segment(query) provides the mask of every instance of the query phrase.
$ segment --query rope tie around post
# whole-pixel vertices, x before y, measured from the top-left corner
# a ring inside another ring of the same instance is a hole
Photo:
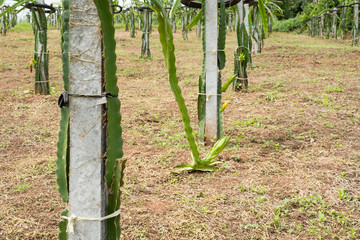
[[[104,217],[94,218],[86,218],[78,217],[74,215],[72,215],[69,217],[65,216],[61,216],[61,218],[67,220],[68,224],[66,229],[67,233],[74,233],[74,227],[76,222],[85,221],[97,221],[99,222],[116,217],[120,215],[121,211],[120,209],[109,215]]]

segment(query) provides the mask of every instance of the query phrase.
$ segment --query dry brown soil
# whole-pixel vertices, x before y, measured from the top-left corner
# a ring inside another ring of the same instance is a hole
[[[231,136],[230,143],[220,156],[220,169],[213,173],[171,173],[174,166],[188,162],[190,155],[176,103],[171,92],[156,30],[150,35],[152,60],[140,59],[141,33],[133,40],[125,30],[116,30],[118,75],[120,93],[124,147],[124,157],[128,158],[121,208],[122,239],[356,239],[360,237],[360,47],[351,47],[350,41],[321,40],[302,35],[273,33],[265,42],[264,52],[253,57],[253,69],[249,71],[249,91],[238,93],[229,90],[222,98],[230,104],[224,112],[224,135]],[[49,35],[51,96],[34,95],[34,73],[28,72],[33,50],[33,36],[31,31],[11,32],[0,39],[0,239],[57,239],[60,212],[67,206],[61,200],[57,191],[55,168],[56,146],[60,115],[56,99],[63,89],[59,37],[58,30],[50,30]],[[187,41],[183,40],[180,32],[174,34],[179,81],[191,116],[193,129],[198,132],[196,116],[197,83],[202,63],[201,41],[192,31]],[[236,47],[234,32],[229,32],[227,39],[227,64],[223,73],[224,81],[233,73],[233,53]],[[200,146],[202,157],[207,153],[208,147]]]

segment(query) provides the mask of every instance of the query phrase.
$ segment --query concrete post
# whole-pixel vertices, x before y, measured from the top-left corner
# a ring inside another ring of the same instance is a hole
[[[130,36],[131,38],[135,38],[135,22],[134,13],[130,10],[129,9],[130,19]]]
[[[337,10],[336,6],[333,10],[333,19],[332,24],[333,34],[333,38],[336,39],[337,39],[337,20],[336,22],[337,18]]]
[[[320,37],[323,38],[324,36],[324,15],[321,15],[321,19],[320,30]]]
[[[244,20],[247,31],[249,36],[251,36],[250,33],[249,17],[248,14],[249,16],[249,4],[244,4],[245,14]]]
[[[141,18],[140,20],[141,16],[141,11],[138,16],[138,30],[139,30],[143,29],[141,27]]]
[[[238,4],[238,6],[237,11],[238,9],[236,16],[237,17],[235,27],[235,32],[237,28],[237,23],[241,24],[240,25],[240,27],[243,22],[244,22],[244,18],[243,14],[244,16],[243,12],[244,4],[243,0],[241,0]]]
[[[343,7],[342,10],[343,11],[342,18],[342,39],[345,40],[346,38],[346,21],[347,7]],[[346,1],[345,4],[347,3]]]
[[[196,36],[199,38],[201,38],[201,20],[199,20],[197,24],[196,31]]]
[[[360,2],[355,2],[354,7],[354,21],[353,38],[353,45],[356,46],[358,45],[359,39],[359,8]]]
[[[259,32],[258,19],[254,16],[256,16],[256,14],[255,12],[259,10],[258,9],[255,5],[253,8],[254,12],[253,16],[253,29],[252,27],[253,33],[253,45],[252,43],[253,48],[253,50],[252,48],[254,54],[258,53],[259,49],[259,44],[260,38],[259,40],[259,35],[258,30]]]
[[[326,17],[326,38],[329,39],[330,37],[330,16],[329,12],[327,12]]]
[[[217,138],[217,124],[218,120],[217,107],[217,93],[218,83],[217,85],[218,77],[217,54],[218,28],[218,7],[217,0],[206,0],[206,54],[205,52],[206,57],[205,61],[206,67],[206,93],[207,97],[206,104],[206,122],[205,127],[206,137],[206,141],[209,145],[212,139]]]
[[[101,32],[99,28],[100,24],[97,9],[92,1],[84,0],[71,0],[70,27],[70,50],[69,54],[70,60],[69,91],[72,95],[70,98],[70,125],[69,136],[70,140],[69,193],[69,216],[74,215],[81,218],[97,218],[105,216],[106,191],[104,176],[104,161],[103,156],[106,149],[106,134],[105,127],[103,123],[104,110],[98,98],[88,96],[93,95],[101,95],[104,90],[102,67],[102,43]],[[69,232],[69,240],[103,240],[105,236],[105,221],[76,221],[74,227],[74,233]]]
[[[268,33],[271,34],[272,32],[272,24],[271,17],[272,16],[268,15]]]
[[[39,75],[39,78],[35,79],[35,93],[40,94],[49,94],[48,69],[47,70],[45,66],[46,60],[47,62],[49,58],[47,50],[47,42],[46,29],[43,29],[42,25],[40,22],[42,18],[37,10],[36,12],[35,10],[36,18],[38,19],[40,27],[38,30],[37,47],[37,52],[35,53],[40,61],[39,73],[41,77]],[[38,0],[39,5],[40,4],[44,4],[44,0]],[[38,28],[36,24],[34,24],[34,28]],[[39,36],[44,36],[45,34],[45,39]]]

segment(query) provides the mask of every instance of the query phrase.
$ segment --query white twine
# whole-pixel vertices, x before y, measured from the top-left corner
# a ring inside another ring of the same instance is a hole
[[[212,53],[210,54],[215,55],[216,52],[225,52],[225,50],[223,49],[216,49],[214,50],[204,51],[204,54],[208,53]]]
[[[223,96],[220,94],[212,94],[202,93],[198,93],[198,95],[206,96],[206,101],[209,101],[210,97],[213,96]]]
[[[74,231],[75,220],[76,221],[101,221],[109,219],[117,216],[120,215],[121,210],[120,209],[111,214],[110,215],[98,218],[84,218],[78,217],[73,214],[69,217],[65,216],[61,216],[61,218],[66,219],[68,222],[67,226],[67,230],[65,230],[69,233],[73,233]]]

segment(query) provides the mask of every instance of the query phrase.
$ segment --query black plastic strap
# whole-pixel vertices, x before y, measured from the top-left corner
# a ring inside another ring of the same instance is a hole
[[[46,12],[44,13],[53,13],[57,10],[54,7],[46,4],[41,4],[31,3],[27,3],[26,2],[25,7],[29,9],[36,8],[33,10],[38,11],[38,8],[49,9],[44,11]]]
[[[113,9],[117,8],[121,9],[117,11],[113,10],[114,12],[114,14],[117,14],[121,13],[123,9],[122,8],[120,5],[117,5],[113,4],[115,5],[111,5]]]
[[[189,0],[181,0],[181,3],[188,7],[194,8],[198,8],[198,9],[202,8],[202,2],[200,2]],[[235,5],[241,1],[239,0],[226,0],[225,3],[225,7],[227,8],[232,6]],[[220,2],[218,2],[218,8],[220,8]]]
[[[347,6],[360,5],[360,2],[355,2],[350,4]]]
[[[66,91],[59,96],[58,101],[58,105],[60,108],[65,107],[69,107],[69,98],[70,96],[75,97],[83,97],[96,98],[100,98],[104,97],[109,98],[115,98],[119,96],[116,94],[112,94],[108,92],[105,93],[101,95],[94,95],[76,94],[71,94]]]
[[[61,93],[61,94],[58,99],[58,105],[60,108],[65,107],[69,107],[69,96],[68,92],[64,91],[66,92]]]
[[[137,9],[141,12],[146,9],[150,11],[148,12],[154,12],[153,9],[152,9],[147,6],[140,6],[142,7],[137,7]]]
[[[258,6],[258,1],[251,1],[253,2],[249,2],[249,6]]]

